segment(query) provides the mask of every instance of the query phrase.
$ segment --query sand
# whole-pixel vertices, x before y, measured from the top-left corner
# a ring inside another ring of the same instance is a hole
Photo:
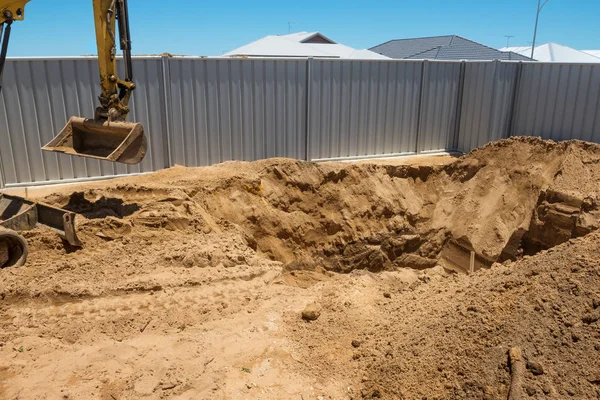
[[[515,138],[493,143],[460,158],[415,162],[309,163],[286,159],[228,163],[206,168],[175,167],[153,174],[30,192],[31,197],[77,212],[77,230],[84,247],[70,248],[50,231],[41,228],[25,233],[31,252],[26,267],[0,269],[0,398],[201,399],[361,398],[444,399],[506,398],[511,377],[507,353],[512,346],[522,348],[527,367],[521,391],[532,398],[593,398],[600,395],[600,376],[594,361],[600,356],[600,258],[600,235],[595,232],[600,224],[600,146],[578,141],[558,143],[531,138]],[[301,318],[308,305],[319,310],[317,319]],[[474,272],[469,275],[471,253],[474,257]]]

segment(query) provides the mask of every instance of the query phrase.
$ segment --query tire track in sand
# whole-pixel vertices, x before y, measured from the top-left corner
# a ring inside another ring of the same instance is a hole
[[[237,302],[249,298],[254,298],[260,289],[272,283],[280,276],[280,271],[266,271],[260,274],[236,279],[223,279],[219,281],[213,281],[210,285],[169,287],[159,291],[139,291],[135,292],[123,291],[84,299],[78,298],[67,299],[60,304],[42,304],[32,307],[13,305],[7,310],[7,316],[15,327],[26,325],[33,321],[55,321],[68,318],[80,318],[101,320],[115,316],[124,316],[129,314],[142,313],[168,312],[171,308],[186,308],[200,312],[214,304],[227,301]]]

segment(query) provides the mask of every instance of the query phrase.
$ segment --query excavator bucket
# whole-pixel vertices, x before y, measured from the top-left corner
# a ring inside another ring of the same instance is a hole
[[[146,153],[147,147],[147,142],[142,124],[138,123],[115,121],[99,121],[76,117],[72,117],[62,131],[41,150],[60,152],[65,154],[93,158],[127,164],[136,164],[142,161]]]

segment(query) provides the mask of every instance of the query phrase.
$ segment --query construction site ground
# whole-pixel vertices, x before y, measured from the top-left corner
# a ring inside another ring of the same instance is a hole
[[[23,233],[31,250],[26,266],[0,269],[0,399],[364,399],[600,399],[600,211],[600,145],[577,141],[556,143],[535,138],[514,138],[490,144],[463,156],[315,163],[284,159],[228,163],[202,168],[175,167],[148,175],[72,185],[28,190],[28,197],[77,212],[77,232],[83,248],[72,248],[47,228]],[[521,366],[508,356],[511,349],[522,350]]]

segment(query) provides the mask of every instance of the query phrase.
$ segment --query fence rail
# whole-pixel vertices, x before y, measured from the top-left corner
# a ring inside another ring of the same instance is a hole
[[[133,96],[131,119],[143,123],[150,139],[148,155],[140,165],[130,166],[43,152],[39,148],[51,139],[72,115],[92,115],[98,93],[98,73],[95,59],[87,57],[11,59],[7,62],[0,101],[0,187],[151,172],[174,165],[203,166],[230,160],[255,160],[274,156],[311,160],[337,159],[450,150],[468,151],[485,143],[514,135],[533,135],[555,140],[578,139],[600,142],[600,64],[567,64],[500,62],[455,62],[384,60],[211,59],[195,58],[141,57],[133,59],[137,88]]]

